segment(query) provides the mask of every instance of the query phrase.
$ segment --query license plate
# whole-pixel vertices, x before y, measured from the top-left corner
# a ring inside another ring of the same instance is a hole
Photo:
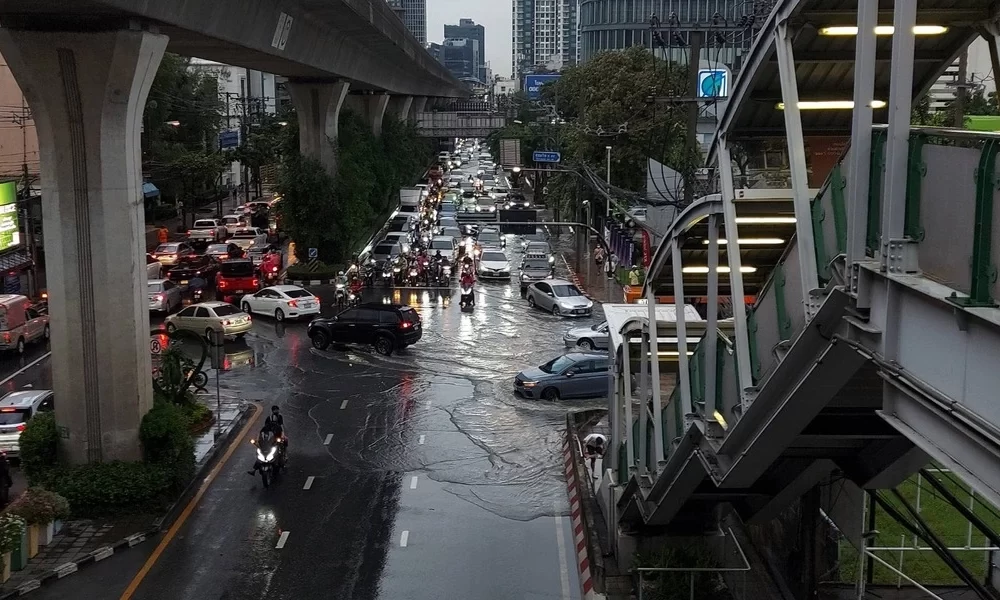
[[[180,283],[180,285],[186,285],[190,282],[187,280],[181,280]]]
[[[245,293],[244,290],[235,290],[234,293],[237,294],[241,294]]]

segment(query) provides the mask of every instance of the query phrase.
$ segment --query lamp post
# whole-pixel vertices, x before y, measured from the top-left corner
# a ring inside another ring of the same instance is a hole
[[[607,166],[607,181],[609,188],[609,195],[610,197],[611,175],[611,154],[612,146],[606,146]],[[606,205],[606,218],[610,217],[610,198]]]

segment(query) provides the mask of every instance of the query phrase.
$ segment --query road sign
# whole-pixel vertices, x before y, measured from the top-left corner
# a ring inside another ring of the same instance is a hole
[[[318,259],[318,249],[316,248],[309,248],[308,251],[308,257],[310,260],[314,259]]]
[[[233,148],[239,146],[239,131],[227,130],[219,133],[219,144],[221,149]]]
[[[723,98],[728,96],[729,73],[727,69],[700,69],[698,73],[698,98]]]
[[[546,151],[534,151],[532,155],[533,162],[546,163],[559,163],[561,158],[560,152]]]

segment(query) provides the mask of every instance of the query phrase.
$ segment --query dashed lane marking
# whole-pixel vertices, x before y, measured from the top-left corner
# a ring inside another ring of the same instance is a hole
[[[327,434],[323,443],[324,445],[328,445],[332,442],[333,434]]]
[[[315,479],[315,477],[313,476],[308,476],[304,484],[303,490],[310,490],[312,486]]]
[[[341,404],[340,409],[346,409],[347,406],[349,401],[345,399]]]
[[[291,531],[282,531],[280,535],[275,548],[277,549],[281,549],[285,546]]]
[[[411,478],[410,485],[410,489],[413,490],[417,488],[418,482],[418,476],[412,476]]]
[[[418,444],[422,446],[425,442],[425,435],[420,435],[418,440]]]
[[[47,352],[23,367],[6,378],[0,381],[0,386],[8,382],[27,371],[39,363],[51,356],[51,352]]]
[[[407,547],[408,542],[409,532],[408,530],[404,530],[401,534],[400,541],[400,547]]]

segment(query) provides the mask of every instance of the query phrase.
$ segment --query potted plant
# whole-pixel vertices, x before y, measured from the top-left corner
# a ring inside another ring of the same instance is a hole
[[[2,581],[6,582],[10,577],[11,569],[19,570],[23,569],[27,561],[26,554],[26,524],[23,518],[9,513],[1,513],[0,518],[0,554],[2,554]]]
[[[37,555],[39,546],[50,543],[54,534],[53,522],[57,519],[62,519],[68,517],[69,507],[67,500],[60,495],[40,487],[33,487],[28,489],[7,508],[7,512],[21,517],[27,523],[28,539],[28,557],[32,558]]]

